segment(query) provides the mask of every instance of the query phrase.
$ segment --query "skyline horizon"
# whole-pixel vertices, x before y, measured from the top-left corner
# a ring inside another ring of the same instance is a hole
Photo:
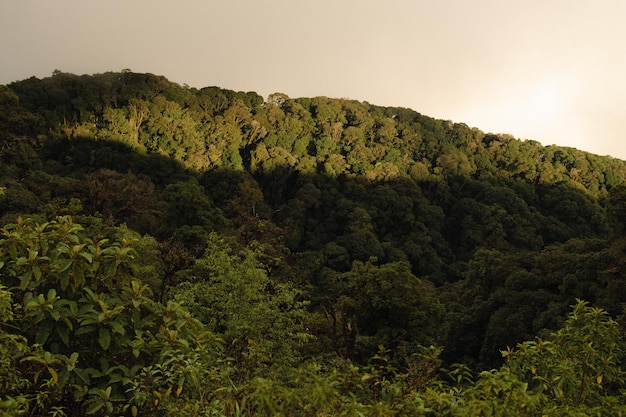
[[[546,143],[540,140],[530,137],[520,137],[511,132],[503,131],[494,131],[482,128],[481,126],[475,126],[463,120],[455,120],[425,113],[417,109],[412,107],[389,104],[384,104],[348,97],[337,97],[329,95],[301,96],[292,96],[284,92],[280,91],[267,92],[263,93],[256,90],[245,90],[217,85],[192,86],[187,83],[172,79],[164,74],[158,74],[147,71],[135,71],[131,68],[123,68],[125,69],[105,71],[96,73],[84,73],[80,74],[59,69],[52,70],[49,75],[44,75],[40,76],[34,75],[28,76],[20,80],[15,80],[1,85],[9,85],[14,82],[18,82],[26,80],[32,77],[41,79],[53,76],[55,72],[70,74],[80,76],[92,76],[107,73],[120,73],[126,71],[134,73],[151,74],[157,76],[163,76],[169,81],[181,86],[187,86],[191,88],[200,89],[210,87],[215,87],[238,92],[255,93],[267,100],[270,95],[275,94],[284,94],[291,99],[305,98],[324,97],[335,99],[356,101],[376,106],[387,107],[398,107],[410,109],[425,116],[454,123],[464,124],[472,129],[477,129],[486,134],[505,135],[511,136],[515,139],[522,141],[535,141],[541,143],[542,146],[555,146],[575,149],[600,156],[607,156],[626,161],[626,157],[622,158],[613,155],[598,153],[577,147],[555,143]]]

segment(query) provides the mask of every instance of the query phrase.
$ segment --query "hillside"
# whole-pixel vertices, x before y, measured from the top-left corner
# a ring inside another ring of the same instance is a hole
[[[479,401],[485,379],[478,372],[497,368],[499,383],[538,379],[523,355],[544,355],[528,345],[504,362],[502,351],[539,336],[566,344],[573,328],[581,338],[595,313],[599,335],[614,344],[604,367],[588,365],[568,383],[589,390],[575,403],[558,403],[568,387],[545,388],[543,400],[523,388],[526,407],[535,407],[539,416],[553,406],[610,407],[600,399],[616,395],[625,380],[617,367],[623,359],[622,329],[608,317],[620,317],[626,297],[623,266],[625,262],[626,162],[569,148],[548,146],[425,116],[413,110],[324,97],[293,99],[279,93],[267,97],[213,87],[193,89],[154,75],[125,72],[81,76],[58,72],[45,79],[31,78],[0,87],[0,276],[3,287],[1,309],[0,348],[16,353],[0,365],[8,376],[0,377],[0,401],[23,398],[37,416],[39,403],[62,407],[67,416],[121,412],[134,415],[194,415],[189,407],[208,408],[197,399],[209,396],[226,416],[236,400],[257,404],[267,401],[299,415],[308,415],[286,399],[312,384],[328,384],[328,398],[319,401],[338,415],[348,396],[374,416],[369,400],[405,407],[416,394],[425,409],[399,408],[393,412],[420,415],[462,415],[465,406],[437,414],[432,401],[444,401],[442,386],[457,381],[459,402]],[[563,357],[545,356],[546,375],[555,371]],[[36,384],[44,375],[49,378],[45,396]],[[300,382],[290,387],[291,372],[300,372]],[[257,416],[279,412],[257,406]],[[270,392],[277,397],[259,399],[260,392]],[[199,374],[199,367],[208,367],[215,373]],[[93,352],[103,350],[106,365]],[[78,356],[85,367],[75,368]]]

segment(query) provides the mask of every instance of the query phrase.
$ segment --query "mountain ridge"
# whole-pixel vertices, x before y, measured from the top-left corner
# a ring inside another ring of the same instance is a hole
[[[155,76],[151,74],[136,74],[129,71],[125,71],[118,73],[107,73],[91,76],[87,75],[77,76],[56,71],[54,76],[39,80],[33,77],[27,80],[9,84],[24,94],[29,83],[50,84],[50,90],[52,94],[44,104],[55,106],[55,99],[60,104],[65,99],[63,95],[74,95],[69,101],[64,103],[57,110],[67,123],[70,118],[70,126],[64,126],[65,129],[73,130],[68,134],[78,136],[81,132],[75,131],[77,126],[71,126],[72,123],[76,125],[82,116],[75,114],[82,112],[93,112],[93,109],[81,108],[81,100],[85,106],[85,102],[94,99],[85,95],[85,90],[81,91],[82,96],[78,98],[71,88],[77,88],[80,83],[91,80],[90,89],[101,89],[93,92],[100,95],[104,102],[100,104],[118,110],[118,107],[126,111],[126,115],[114,114],[108,114],[109,119],[113,117],[124,117],[129,118],[127,106],[130,99],[145,101],[146,98],[153,99],[156,94],[164,96],[166,100],[185,107],[184,99],[191,100],[194,95],[196,99],[194,105],[199,106],[198,100],[209,98],[213,95],[217,97],[221,95],[221,100],[241,100],[246,106],[250,105],[249,112],[253,107],[257,112],[259,107],[272,106],[279,108],[286,103],[304,103],[309,105],[306,109],[301,109],[297,111],[308,111],[312,115],[317,116],[316,109],[321,109],[322,112],[334,111],[327,103],[334,103],[335,108],[346,102],[346,107],[354,107],[348,110],[349,116],[353,117],[353,121],[340,120],[345,114],[345,108],[342,115],[334,115],[339,120],[327,121],[335,124],[333,133],[332,126],[324,126],[320,122],[313,127],[319,131],[315,132],[309,127],[309,131],[301,132],[292,131],[291,134],[309,135],[309,140],[313,139],[317,140],[329,137],[336,142],[347,137],[349,141],[359,141],[364,132],[358,129],[358,123],[372,123],[372,120],[358,120],[358,113],[363,111],[378,112],[378,116],[394,120],[400,115],[406,125],[420,121],[428,127],[428,134],[432,135],[436,129],[446,132],[436,132],[438,142],[443,143],[453,135],[466,137],[460,139],[467,141],[469,136],[475,135],[480,136],[479,140],[486,141],[485,137],[491,138],[489,142],[496,140],[502,142],[519,141],[526,152],[539,146],[543,151],[534,155],[543,162],[551,162],[543,154],[552,150],[560,149],[570,154],[567,158],[585,159],[584,154],[600,156],[574,148],[551,145],[541,145],[538,141],[517,139],[507,134],[499,134],[485,133],[476,128],[469,128],[466,124],[436,119],[423,115],[411,109],[396,107],[383,107],[372,105],[366,102],[359,102],[354,100],[340,99],[331,99],[323,96],[312,98],[304,98],[292,99],[281,93],[271,94],[266,100],[254,92],[236,92],[215,87],[206,87],[199,89],[191,88],[170,82],[164,76]],[[107,119],[108,124],[113,128],[122,128],[139,130],[137,126],[131,125],[138,121],[128,120],[129,126],[114,126],[115,122]],[[443,166],[446,159],[453,163],[456,156],[453,151],[446,155],[435,155],[434,158],[441,156]],[[118,89],[118,95],[121,101],[117,107],[117,102],[111,102],[107,96],[113,93],[114,89]],[[205,156],[204,161],[197,161],[198,167],[215,167],[215,161],[207,161]],[[422,133],[408,130],[408,132],[394,132],[401,136],[405,133],[400,139],[405,141],[411,135]],[[378,126],[377,132],[372,131],[372,126],[369,126],[370,131],[365,133],[370,136],[374,136],[379,133],[385,135],[383,126]],[[38,104],[30,103],[35,97],[21,97],[21,103],[27,107]],[[576,166],[570,161],[564,161],[569,163],[568,169],[575,168],[576,172],[584,170],[587,166]],[[426,168],[432,170],[437,167],[437,161],[429,161]],[[423,169],[418,158],[414,158],[416,170]],[[453,144],[459,147],[467,144],[459,142],[457,137],[457,141],[451,140],[449,144]],[[375,158],[373,162],[386,162],[383,158],[376,159],[376,155],[367,155],[371,158]],[[260,126],[245,126],[244,129],[254,131]],[[130,132],[111,132],[111,136],[127,134]],[[342,149],[337,153],[347,157],[346,149]],[[294,114],[289,114],[290,118],[288,122],[293,123]],[[67,89],[58,87],[67,81]],[[395,126],[388,126],[387,134],[394,135],[389,130]],[[605,155],[603,158],[620,160],[620,159]],[[264,125],[260,125],[261,129],[268,128],[266,120]],[[220,109],[213,109],[215,115],[219,115]],[[336,126],[337,121],[342,123],[341,130]],[[377,119],[376,123],[389,123],[386,121]],[[349,132],[344,132],[344,128],[354,128]],[[147,110],[145,106],[142,110],[144,117]],[[135,131],[136,139],[138,140],[139,131]],[[159,150],[158,146],[153,146],[153,151]],[[309,107],[312,102],[316,104],[313,108]],[[303,156],[301,153],[294,156],[297,158]],[[232,109],[231,113],[236,113],[237,109]],[[134,104],[131,109],[138,110]],[[555,163],[564,162],[555,159]],[[55,80],[60,85],[55,87]],[[88,128],[81,133],[89,132]],[[341,113],[342,109],[334,109]],[[460,165],[466,161],[458,161]],[[450,166],[446,167],[440,166],[440,168],[451,168]],[[436,148],[429,151],[437,152]],[[356,135],[355,137],[348,136],[349,134]],[[293,153],[293,148],[287,150]],[[54,97],[55,92],[60,95]],[[254,138],[245,138],[249,140],[254,140]],[[149,147],[149,143],[142,144]],[[387,159],[391,159],[391,156],[387,155]],[[133,93],[132,88],[137,89]],[[302,122],[302,119],[294,122]],[[419,138],[422,142],[425,138]],[[477,138],[471,138],[476,142]],[[52,122],[61,123],[57,120]],[[138,79],[133,81],[133,77]],[[140,89],[144,89],[143,94]],[[139,121],[140,126],[143,121]],[[129,86],[125,86],[128,82]]]

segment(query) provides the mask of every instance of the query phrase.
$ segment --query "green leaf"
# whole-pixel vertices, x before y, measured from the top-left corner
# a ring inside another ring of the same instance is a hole
[[[26,300],[25,306],[27,311],[30,310],[34,310],[39,309],[40,304],[39,303],[38,299],[32,298],[27,301]]]
[[[24,290],[28,288],[31,282],[32,276],[32,270],[29,270],[21,276],[20,281],[20,289]]]
[[[59,259],[56,263],[55,265],[58,271],[59,272],[63,272],[69,269],[73,262],[73,260],[71,259]]]
[[[69,309],[73,316],[74,314],[74,316],[78,315],[78,304],[75,302],[77,301],[70,301],[68,305],[69,305]]]
[[[91,381],[91,375],[89,374],[93,373],[93,369],[91,368],[81,368],[79,367],[74,369],[74,371],[78,376],[86,385],[90,385]]]
[[[100,402],[93,405],[86,411],[86,414],[91,415],[89,414],[94,414],[104,406],[104,403]]]
[[[69,273],[63,273],[61,276],[60,285],[61,283],[61,288],[62,290],[66,290],[69,284]]]
[[[70,340],[68,327],[58,326],[56,329],[57,334],[58,334],[62,341],[66,346],[69,346]]]
[[[75,365],[75,364],[79,357],[79,353],[78,352],[74,352],[70,355],[69,359],[69,363],[73,365]]]
[[[40,280],[42,276],[42,273],[41,269],[38,265],[34,265],[32,269],[33,270],[33,274],[36,280],[38,281]]]
[[[82,316],[91,315],[91,313],[95,313],[95,309],[93,304],[82,304],[76,314],[77,315]]]
[[[109,380],[108,383],[110,384],[114,384],[123,380],[124,379],[124,375],[118,374],[115,374],[111,375]]]
[[[47,367],[47,368],[53,379],[56,385],[58,382],[58,374],[55,369],[54,369],[51,367]]]
[[[10,245],[9,248],[9,254],[12,259],[16,259],[17,257],[17,249],[15,245]]]
[[[73,326],[71,322],[67,317],[63,316],[61,317],[61,321],[63,321],[68,329],[73,330]]]
[[[108,329],[106,328],[101,328],[99,332],[99,343],[103,350],[108,350],[110,343],[111,339],[111,335]]]
[[[86,259],[90,264],[93,261],[93,257],[91,253],[85,251],[81,251],[79,255]]]
[[[47,297],[46,297],[49,302],[52,302],[57,300],[57,293],[56,289],[50,289],[47,294]]]
[[[126,331],[122,324],[116,321],[111,321],[110,324],[114,331],[119,334],[122,335],[123,335],[127,332]]]
[[[60,318],[61,312],[58,310],[52,310],[50,313],[51,317],[56,321],[58,321]]]
[[[95,331],[95,327],[90,323],[94,323],[95,322],[91,319],[87,325],[87,321],[82,321],[80,325],[76,330],[74,334],[77,336],[83,334],[85,334],[90,333]]]
[[[57,385],[62,388],[66,384],[69,379],[70,375],[70,372],[67,370],[61,370],[59,373]]]
[[[44,322],[39,327],[35,336],[35,342],[43,345],[48,339],[50,335],[52,330],[52,325],[51,327],[50,323]]]
[[[73,270],[74,274],[73,290],[74,289],[75,290],[84,286],[86,281],[85,278],[85,273],[84,269],[80,268]]]

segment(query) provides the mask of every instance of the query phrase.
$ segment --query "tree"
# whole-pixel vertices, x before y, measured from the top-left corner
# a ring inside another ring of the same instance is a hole
[[[137,176],[131,172],[124,174],[108,169],[101,169],[87,175],[86,181],[89,192],[92,212],[99,214],[108,222],[114,225],[124,222],[130,227],[140,232],[154,232],[158,227],[160,218],[163,217],[166,206],[165,202],[158,199],[153,182],[145,176]]]
[[[528,390],[536,389],[543,393],[549,408],[554,407],[553,415],[565,415],[566,411],[581,410],[592,412],[596,409],[605,415],[612,415],[622,395],[626,376],[620,366],[624,358],[624,341],[618,324],[612,320],[606,311],[589,306],[586,302],[578,300],[564,325],[547,340],[538,339],[520,344],[515,351],[502,352],[507,359],[507,366],[520,378],[528,383]]]
[[[136,253],[127,241],[92,240],[84,234],[85,230],[69,217],[60,217],[44,224],[21,219],[2,228],[0,242],[0,276],[11,292],[0,286],[0,382],[2,386],[0,397],[0,413],[7,408],[16,412],[27,407],[34,416],[52,409],[69,416],[121,414],[133,407],[146,407],[146,397],[152,403],[156,392],[172,390],[172,380],[158,380],[148,386],[140,382],[156,368],[170,372],[172,355],[189,355],[202,349],[214,359],[220,343],[205,332],[202,325],[174,303],[163,306],[150,300],[150,288],[134,278]],[[189,381],[179,374],[175,382],[180,390]]]
[[[367,262],[354,261],[350,271],[343,273],[326,271],[320,284],[325,290],[325,296],[320,306],[328,320],[328,332],[335,348],[341,355],[351,359],[356,358],[362,360],[372,355],[379,344],[397,350],[410,350],[418,346],[435,344],[442,336],[445,330],[436,324],[443,316],[443,306],[438,303],[434,297],[433,288],[413,275],[407,262],[393,262],[378,266],[371,260]]]
[[[181,181],[168,185],[163,192],[163,196],[168,204],[166,212],[167,223],[175,228],[179,228],[183,226],[198,226],[207,231],[218,230],[228,224],[228,220],[225,219],[221,210],[213,204],[212,200],[205,192],[203,188],[194,178],[189,181]]]
[[[256,375],[266,375],[263,369],[267,367],[278,373],[281,368],[299,363],[299,348],[311,338],[304,327],[305,309],[306,304],[300,292],[289,283],[278,281],[267,273],[254,250],[245,249],[238,253],[233,251],[228,241],[213,232],[209,237],[207,248],[203,256],[197,260],[191,270],[193,279],[172,290],[174,299],[187,308],[212,331],[224,338],[229,346],[227,350],[236,362],[237,377],[240,382]]]

